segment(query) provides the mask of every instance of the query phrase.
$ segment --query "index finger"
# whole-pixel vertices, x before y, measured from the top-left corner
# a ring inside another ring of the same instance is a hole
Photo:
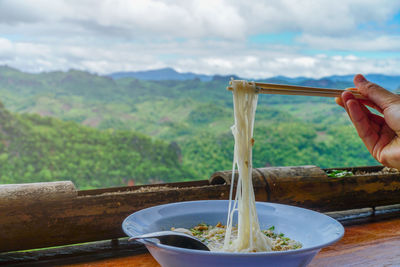
[[[374,129],[373,124],[368,115],[367,111],[365,111],[359,101],[355,99],[351,93],[344,92],[342,98],[343,96],[343,101],[345,105],[346,110],[348,113],[360,137],[372,155],[375,146],[379,138],[378,132]]]

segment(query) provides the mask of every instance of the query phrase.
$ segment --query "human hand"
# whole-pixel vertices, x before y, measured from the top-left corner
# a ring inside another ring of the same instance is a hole
[[[357,100],[350,91],[344,92],[341,97],[335,100],[338,104],[345,108],[360,137],[371,154],[376,160],[386,166],[400,169],[400,96],[392,93],[377,85],[366,80],[362,75],[359,74],[354,77],[354,83],[359,93],[364,96],[367,100]],[[383,117],[370,112],[371,111],[365,106],[369,106],[375,109],[383,115]]]

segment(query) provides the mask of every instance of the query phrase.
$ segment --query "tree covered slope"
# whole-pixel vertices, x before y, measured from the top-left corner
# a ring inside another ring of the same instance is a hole
[[[233,123],[232,94],[225,89],[230,77],[215,76],[210,80],[191,79],[183,80],[140,80],[128,77],[116,80],[82,71],[55,72],[34,74],[26,73],[7,67],[0,67],[0,99],[11,113],[2,106],[0,163],[1,183],[60,180],[72,180],[82,188],[123,185],[129,182],[142,183],[177,181],[188,179],[207,179],[214,171],[231,169],[232,164],[233,142],[230,127]],[[361,166],[377,164],[362,144],[343,110],[334,103],[333,99],[315,97],[268,95],[260,95],[256,118],[255,130],[254,167],[313,164],[322,167]],[[351,83],[347,81],[324,79],[317,80],[277,77],[263,81],[279,83],[296,83],[301,85],[340,88],[350,87]]]
[[[169,144],[163,141],[157,141],[132,131],[108,130],[100,130],[80,125],[74,122],[65,122],[59,119],[31,114],[11,114],[1,104],[0,111],[0,183],[9,183],[39,182],[59,180],[72,180],[79,188],[87,188],[122,185],[129,182],[139,184],[153,182],[166,182],[178,179],[182,180],[195,177],[181,163],[181,153],[178,147],[173,143]]]

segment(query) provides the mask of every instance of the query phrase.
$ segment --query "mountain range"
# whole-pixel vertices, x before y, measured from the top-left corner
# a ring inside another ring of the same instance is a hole
[[[178,72],[171,68],[163,68],[161,69],[149,70],[145,71],[125,72],[115,72],[108,75],[108,76],[114,78],[112,79],[126,78],[128,77],[143,80],[151,80],[155,81],[162,80],[186,80],[199,79],[202,81],[211,81],[213,76],[208,75],[191,73],[192,72],[182,73]]]
[[[232,94],[226,90],[230,76],[209,76],[210,81],[202,81],[203,76],[185,76],[171,69],[155,80],[145,80],[132,77],[114,78],[77,70],[34,73],[27,73],[5,66],[0,66],[0,102],[4,103],[4,107],[0,106],[0,183],[13,183],[72,179],[79,188],[89,188],[130,184],[140,184],[163,181],[180,181],[196,179],[207,179],[214,171],[227,170],[232,167],[233,141],[230,128],[233,122],[232,107]],[[377,164],[363,145],[344,111],[331,98],[275,95],[261,95],[258,100],[253,161],[255,167],[313,165],[323,167],[364,166]],[[262,80],[266,82],[332,88],[346,88],[352,86],[352,82],[327,79],[290,78],[279,76]],[[148,78],[158,73],[154,71],[140,73]],[[174,80],[169,74],[179,77],[184,80]]]
[[[143,71],[121,72],[116,72],[106,75],[114,79],[127,78],[134,78],[142,80],[156,81],[165,80],[179,80],[177,81],[197,79],[203,81],[210,81],[214,79],[222,78],[239,77],[235,74],[222,76],[218,75],[214,75],[198,74],[190,72],[182,73],[177,71],[172,68],[164,68],[160,69]],[[242,79],[262,81],[272,81],[291,84],[298,84],[306,82],[310,84],[317,83],[321,80],[329,80],[335,82],[352,82],[354,75],[337,75],[327,76],[319,79],[315,79],[304,77],[294,77],[278,76],[259,79],[255,79],[247,77],[243,77]],[[378,84],[387,89],[392,91],[397,90],[400,86],[400,75],[394,76],[379,74],[365,74],[367,79]]]

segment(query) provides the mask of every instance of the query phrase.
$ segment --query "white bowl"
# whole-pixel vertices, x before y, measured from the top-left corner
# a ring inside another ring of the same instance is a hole
[[[214,252],[186,249],[159,244],[154,245],[145,241],[141,241],[147,248],[152,255],[161,265],[166,267],[227,266],[231,267],[242,266],[306,266],[321,249],[339,240],[344,235],[344,228],[339,222],[328,216],[311,210],[280,204],[257,202],[256,206],[261,229],[267,229],[273,225],[276,233],[283,233],[288,237],[302,243],[303,247],[297,250],[274,252],[241,253],[219,252]],[[132,214],[125,219],[122,225],[124,232],[129,236],[134,236],[146,233],[167,230],[173,227],[179,227],[190,228],[200,223],[215,225],[219,222],[226,224],[228,206],[229,200],[206,200],[200,201],[180,202],[157,206],[141,210]]]

